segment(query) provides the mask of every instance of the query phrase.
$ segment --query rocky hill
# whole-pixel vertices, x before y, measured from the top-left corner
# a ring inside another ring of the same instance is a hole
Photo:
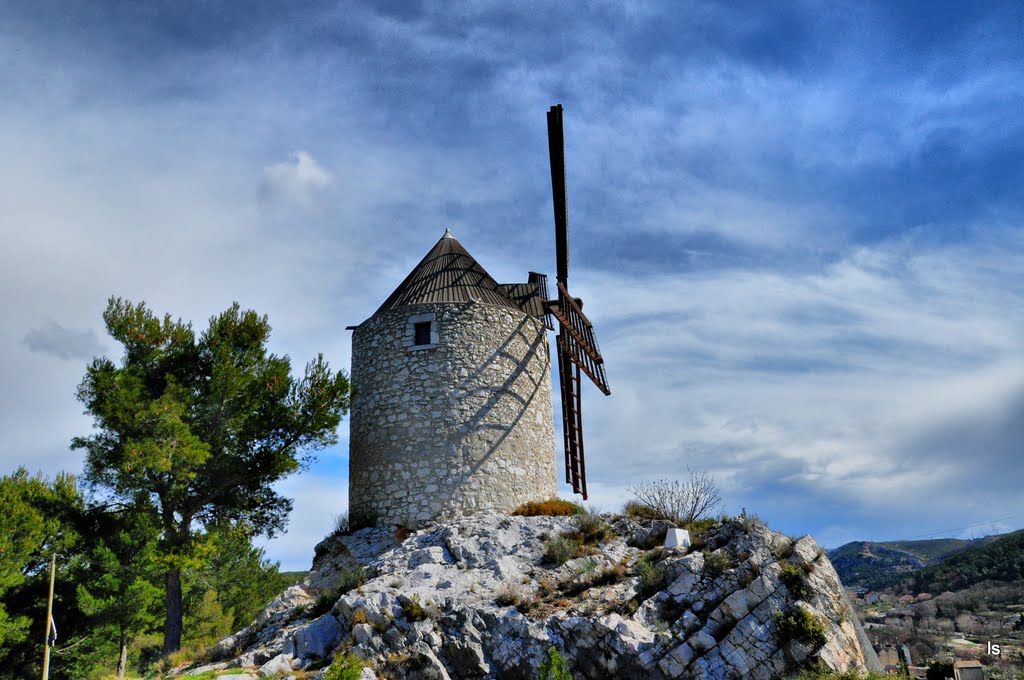
[[[920,572],[955,557],[959,560],[961,555],[986,550],[989,545],[1002,539],[1006,535],[995,535],[969,540],[951,538],[905,541],[874,542],[860,541],[848,543],[829,551],[829,558],[844,585],[861,587],[870,590],[880,590],[908,582]]]
[[[302,583],[287,589],[246,629],[220,642],[211,653],[222,660],[189,673],[245,668],[252,678],[293,674],[318,679],[331,659],[354,654],[367,662],[362,678],[534,678],[552,647],[568,660],[574,678],[775,678],[816,664],[838,670],[879,668],[826,555],[809,536],[796,540],[771,531],[757,520],[739,518],[716,525],[697,537],[692,548],[650,549],[664,537],[666,523],[609,517],[611,528],[595,517],[515,517],[486,513],[424,529],[407,536],[373,528],[330,538],[319,546],[313,568]]]
[[[829,552],[829,558],[845,586],[865,588],[867,590],[877,590],[893,586],[924,568],[928,563],[928,559],[918,554],[886,545],[882,543],[858,541],[846,544]]]

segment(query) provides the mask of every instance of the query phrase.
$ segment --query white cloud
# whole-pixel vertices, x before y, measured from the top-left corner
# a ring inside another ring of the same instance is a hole
[[[328,186],[333,178],[332,174],[307,152],[299,150],[291,155],[292,160],[264,167],[260,193],[272,200],[284,200],[304,208],[311,208],[319,191]]]
[[[968,245],[908,248],[902,242],[855,249],[838,261],[816,272],[725,271],[666,274],[640,279],[606,273],[581,277],[579,289],[600,336],[613,392],[610,398],[587,392],[584,405],[589,474],[604,498],[621,497],[631,480],[684,475],[686,466],[709,467],[723,485],[732,512],[742,505],[763,515],[783,512],[768,494],[778,492],[810,503],[839,502],[851,527],[874,516],[902,517],[908,525],[951,514],[973,498],[977,506],[963,510],[970,519],[1014,507],[1014,492],[984,484],[981,467],[1018,478],[1024,469],[1016,450],[1018,407],[1024,387],[1024,292],[992,274],[1024,266],[1024,248],[1012,232],[998,232]],[[833,514],[822,514],[822,531],[839,537]],[[806,531],[818,520],[803,516]]]

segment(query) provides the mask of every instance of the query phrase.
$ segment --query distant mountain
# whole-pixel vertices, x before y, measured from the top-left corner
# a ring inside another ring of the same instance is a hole
[[[905,581],[928,567],[939,564],[957,554],[975,549],[997,540],[1000,536],[991,536],[980,539],[966,540],[949,538],[906,541],[871,542],[860,541],[848,543],[829,552],[829,558],[845,586],[860,587],[870,590],[884,589]]]
[[[965,548],[946,556],[937,563],[922,570],[914,577],[913,589],[917,592],[929,592],[958,591],[984,581],[1014,582],[1024,580],[1024,529],[1012,533],[980,540]]]

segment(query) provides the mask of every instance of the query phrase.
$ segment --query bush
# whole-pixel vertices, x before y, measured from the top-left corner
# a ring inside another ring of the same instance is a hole
[[[796,540],[786,537],[785,542],[774,547],[773,553],[776,558],[780,560],[787,559],[794,554]]]
[[[344,535],[350,533],[350,525],[348,512],[341,512],[343,513],[331,515],[332,525],[332,529],[327,538]]]
[[[414,594],[402,603],[403,614],[408,621],[413,622],[425,620],[428,616],[428,614],[422,603],[418,594]]]
[[[642,482],[627,488],[640,504],[649,507],[662,517],[678,524],[683,524],[709,516],[723,503],[716,483],[705,468],[701,473],[688,468],[688,480],[660,480],[648,482]]]
[[[515,585],[505,583],[498,591],[495,596],[495,604],[501,607],[512,606],[518,606],[521,602],[523,597],[521,592]]]
[[[603,518],[598,515],[590,513],[583,513],[573,516],[572,521],[575,529],[574,533],[578,535],[583,544],[597,544],[607,540],[613,535],[612,529]]]
[[[827,630],[825,624],[809,611],[801,607],[794,607],[787,615],[779,611],[776,615],[779,626],[779,636],[783,642],[795,640],[817,647],[824,645],[827,640]]]
[[[809,592],[804,578],[805,574],[804,570],[797,566],[787,562],[781,565],[780,580],[785,586],[794,599],[803,600],[808,596]]]
[[[718,522],[713,518],[703,518],[685,522],[682,528],[686,529],[692,536],[702,533],[715,526]]]
[[[544,540],[544,548],[543,559],[548,563],[555,566],[560,566],[569,560],[580,555],[582,545],[582,541],[577,538],[564,536],[558,536]]]
[[[315,619],[332,610],[334,605],[343,593],[333,589],[321,594],[314,603],[307,605],[304,615],[311,619]]]
[[[518,506],[511,514],[515,516],[569,516],[583,514],[586,512],[582,506],[568,501],[556,498],[552,498],[544,501],[531,501]]]
[[[339,592],[339,596],[361,586],[367,581],[368,575],[365,568],[356,566],[344,569],[339,574],[335,582],[335,589]]]
[[[625,562],[619,562],[603,569],[596,577],[592,584],[596,586],[612,584],[620,582],[625,578],[626,572],[626,567]]]
[[[727,571],[731,565],[727,556],[722,551],[704,551],[704,573],[714,578],[718,577]]]
[[[353,589],[363,585],[367,579],[367,571],[361,567],[352,567],[341,571],[336,578],[334,587],[322,593],[315,602],[307,607],[305,615],[313,619],[317,618],[330,611],[341,596]]]
[[[645,599],[662,590],[667,586],[667,579],[668,573],[664,566],[658,564],[658,557],[656,553],[648,553],[639,559],[637,563],[639,580],[640,598]]]
[[[636,500],[630,500],[623,506],[623,514],[629,517],[637,519],[656,520],[669,518],[663,516],[658,510],[651,506]]]
[[[548,649],[548,658],[543,661],[540,667],[538,680],[574,680],[569,668],[567,660],[553,646]]]
[[[358,680],[364,666],[364,662],[357,655],[350,654],[340,656],[336,656],[334,660],[323,675],[323,680]]]

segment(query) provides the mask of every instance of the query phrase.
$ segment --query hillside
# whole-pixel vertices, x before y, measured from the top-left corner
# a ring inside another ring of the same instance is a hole
[[[914,576],[913,589],[917,592],[937,592],[961,590],[986,581],[1012,582],[1024,580],[1024,529],[969,546],[922,570]]]
[[[971,540],[949,538],[918,540],[876,542],[862,541],[848,543],[829,551],[829,558],[845,586],[863,588],[867,590],[879,590],[895,586],[905,582],[915,574],[929,567],[939,564],[964,551],[976,549],[999,539],[1004,535],[997,535]]]
[[[868,590],[878,590],[893,586],[927,566],[928,558],[916,552],[890,547],[885,543],[865,542],[861,541],[846,544],[829,552],[829,557],[843,584],[848,587],[859,587]],[[919,552],[933,552],[920,547],[916,547]]]

